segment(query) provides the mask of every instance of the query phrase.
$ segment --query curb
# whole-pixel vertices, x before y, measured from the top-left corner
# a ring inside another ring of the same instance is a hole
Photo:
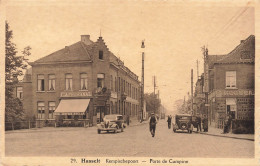
[[[224,136],[220,135],[213,134],[203,133],[199,133],[201,134],[213,136],[222,137],[228,138],[239,139],[245,140],[254,141],[254,139],[246,138],[242,138],[230,136],[226,136],[222,135]]]

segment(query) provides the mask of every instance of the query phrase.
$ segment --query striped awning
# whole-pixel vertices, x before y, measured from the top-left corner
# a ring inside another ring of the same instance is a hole
[[[54,115],[84,115],[88,107],[90,100],[91,99],[62,99],[59,104],[57,108],[54,113],[56,114]]]

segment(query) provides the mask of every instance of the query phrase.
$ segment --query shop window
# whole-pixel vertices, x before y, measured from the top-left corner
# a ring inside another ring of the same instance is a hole
[[[81,88],[79,89],[83,90],[87,90],[87,74],[86,73],[82,73],[81,75],[80,73],[81,84]]]
[[[45,107],[44,102],[38,102],[37,105],[38,114],[37,117],[39,119],[45,119]]]
[[[17,87],[16,89],[17,93],[16,91],[16,97],[20,99],[24,98],[23,97],[23,87]]]
[[[99,59],[102,60],[103,60],[104,56],[103,58],[103,51],[101,49],[99,52]]]
[[[44,91],[44,75],[40,74],[42,75],[37,75],[37,91]]]
[[[66,90],[72,90],[72,74],[67,74],[66,73],[65,78],[66,88],[65,86]]]
[[[49,80],[49,89],[47,90],[51,91],[54,91],[55,89],[55,75],[54,74],[50,74],[48,77],[50,78],[48,78]]]
[[[49,107],[49,111],[48,118],[50,119],[54,119],[55,103],[56,102],[49,102],[49,106],[47,107]]]
[[[236,86],[236,71],[226,71],[226,87],[229,88],[235,88]]]

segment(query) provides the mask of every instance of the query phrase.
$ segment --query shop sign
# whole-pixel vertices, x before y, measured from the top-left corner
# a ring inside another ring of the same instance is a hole
[[[111,92],[111,97],[113,98],[117,98],[117,93],[115,92]]]
[[[254,95],[254,94],[253,90],[243,90],[239,89],[241,90],[217,90],[210,94],[210,97],[214,96],[219,97],[231,97],[235,96],[233,97],[238,96],[250,96]]]
[[[61,92],[60,98],[61,97],[91,97],[92,95],[92,93],[87,91],[85,92]]]

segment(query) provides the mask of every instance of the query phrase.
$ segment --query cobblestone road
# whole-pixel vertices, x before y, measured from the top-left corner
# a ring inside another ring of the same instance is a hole
[[[254,157],[254,141],[242,140],[204,135],[197,133],[188,134],[186,133],[174,133],[167,128],[167,123],[161,120],[157,126],[155,137],[151,137],[148,128],[148,124],[144,124],[126,128],[124,132],[115,134],[111,133],[107,133],[97,134],[96,127],[86,128],[48,128],[40,129],[35,131],[23,132],[6,132],[6,156],[71,156],[79,157],[86,156],[90,157],[92,156],[107,157],[111,156],[130,157],[208,157],[212,158],[219,157],[231,158],[235,157],[240,158]]]

